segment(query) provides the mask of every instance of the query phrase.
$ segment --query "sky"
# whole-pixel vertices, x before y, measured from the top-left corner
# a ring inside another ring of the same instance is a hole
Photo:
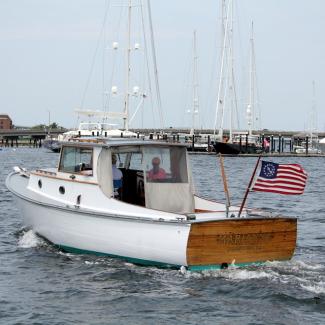
[[[47,124],[49,119],[69,128],[76,126],[77,120],[74,110],[84,105],[88,109],[102,109],[104,88],[108,91],[114,85],[110,77],[115,73],[125,76],[122,66],[113,67],[112,51],[105,50],[105,36],[107,42],[113,41],[112,33],[117,32],[117,16],[113,12],[126,0],[0,0],[0,113],[9,113],[15,125],[31,126],[42,123]],[[248,95],[248,74],[250,25],[253,20],[259,102],[261,113],[261,128],[276,130],[292,130],[303,131],[310,129],[310,118],[313,105],[313,81],[315,81],[317,118],[317,129],[325,132],[325,93],[323,89],[325,82],[325,2],[321,0],[306,1],[302,0],[235,0],[234,31],[234,60],[240,127],[245,128],[245,112]],[[151,0],[151,4],[163,114],[166,127],[185,127],[190,125],[190,115],[187,111],[191,105],[191,63],[193,30],[197,30],[199,83],[199,110],[197,127],[213,128],[219,75],[220,37],[220,6],[217,0],[163,0]],[[141,114],[134,121],[134,127],[159,127],[156,116],[151,118],[150,99],[145,99],[146,103]],[[103,46],[94,54],[99,43],[106,9],[110,2],[111,6],[104,28]],[[119,45],[123,49],[122,36],[126,34],[122,28],[119,34]],[[121,84],[121,77],[116,79],[117,84]],[[134,107],[138,104],[134,98]],[[85,93],[88,78],[89,84]],[[110,24],[116,25],[110,29]]]

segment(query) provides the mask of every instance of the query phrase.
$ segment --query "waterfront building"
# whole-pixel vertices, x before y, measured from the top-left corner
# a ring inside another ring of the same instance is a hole
[[[12,121],[10,117],[8,116],[10,115],[4,114],[0,114],[0,129],[12,129],[13,127]]]

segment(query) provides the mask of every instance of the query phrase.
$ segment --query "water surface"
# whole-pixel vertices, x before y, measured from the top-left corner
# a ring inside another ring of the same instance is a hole
[[[276,194],[258,193],[250,194],[247,203],[251,206],[264,208],[284,215],[299,216],[297,248],[293,259],[288,262],[272,262],[259,267],[235,268],[219,271],[208,271],[195,273],[138,266],[115,259],[85,255],[74,255],[60,252],[30,231],[23,230],[20,215],[12,196],[4,186],[4,179],[16,164],[27,168],[54,167],[57,163],[58,155],[42,149],[10,148],[0,152],[0,324],[287,324],[325,324],[325,181],[324,158],[273,158],[274,162],[299,163],[304,166],[309,176],[305,194],[301,196],[281,196]],[[216,156],[191,156],[192,166],[197,193],[212,199],[224,200],[223,188],[220,177],[219,162]],[[233,205],[240,204],[257,158],[225,158],[225,166]]]

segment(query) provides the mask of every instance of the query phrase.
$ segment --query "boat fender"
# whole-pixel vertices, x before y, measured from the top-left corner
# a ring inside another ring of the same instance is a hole
[[[228,263],[222,263],[220,267],[220,269],[228,269]]]

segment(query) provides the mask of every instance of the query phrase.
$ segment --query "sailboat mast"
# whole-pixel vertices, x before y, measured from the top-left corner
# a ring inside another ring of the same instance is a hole
[[[128,0],[128,16],[127,37],[127,43],[126,64],[126,84],[125,89],[126,87],[125,99],[125,103],[124,112],[125,116],[123,117],[124,121],[124,128],[127,132],[128,131],[129,127],[129,122],[128,118],[129,112],[129,99],[130,95],[129,91],[130,73],[130,63],[131,43],[131,16],[132,4],[132,0]]]
[[[254,58],[254,48],[253,27],[253,21],[251,24],[251,29],[250,50],[250,77],[249,88],[250,86],[249,95],[249,101],[247,107],[247,112],[246,110],[247,115],[248,127],[249,135],[252,135],[253,123],[255,111],[254,102],[255,101],[254,94],[254,86],[255,88],[254,80],[255,76],[254,65],[255,65]]]
[[[199,106],[198,89],[198,62],[197,47],[197,43],[196,30],[194,30],[193,35],[193,97],[192,118],[192,124],[191,135],[193,135],[195,130],[196,118],[195,118],[198,113]]]
[[[153,26],[152,20],[151,5],[150,0],[147,0],[148,13],[149,17],[150,34],[151,46],[152,57],[154,66],[154,72],[155,84],[157,101],[159,116],[160,118],[161,128],[165,127],[164,119],[162,109],[162,103],[160,93],[157,62],[155,44]]]
[[[224,32],[222,48],[221,65],[219,83],[218,89],[217,102],[215,118],[214,125],[214,136],[216,135],[216,131],[219,111],[221,116],[220,118],[221,122],[218,134],[219,139],[222,141],[223,137],[223,130],[224,108],[224,72],[225,68],[226,52],[227,48],[226,48],[228,37],[229,10],[232,0],[229,0],[227,7],[226,17],[226,21],[224,23],[224,17],[222,17],[222,28]],[[222,10],[222,11],[224,15],[224,11]]]
[[[314,131],[317,132],[317,119],[316,102],[316,96],[315,81],[312,82],[313,91],[312,108],[311,125],[310,136],[311,142],[313,141]],[[316,136],[317,138],[317,135]]]
[[[234,65],[233,44],[233,3],[231,0],[230,15],[230,25],[229,46],[229,71],[228,76],[230,84],[229,88],[230,92],[231,99],[230,102],[230,112],[229,110],[230,116],[230,120],[229,137],[229,141],[231,144],[233,136],[232,132],[233,126],[233,120],[234,100],[234,87],[235,85],[233,77],[234,77]]]

